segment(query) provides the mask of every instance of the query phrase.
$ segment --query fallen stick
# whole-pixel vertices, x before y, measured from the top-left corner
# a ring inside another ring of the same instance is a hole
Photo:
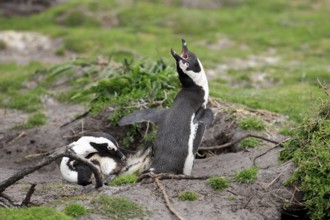
[[[238,143],[242,140],[246,138],[252,137],[255,138],[263,140],[268,142],[273,143],[279,146],[283,146],[281,144],[281,142],[276,141],[262,136],[251,134],[244,134],[244,135],[240,137],[233,141],[225,143],[225,144],[217,146],[205,147],[201,147],[197,149],[200,150],[217,150],[227,148],[234,145]]]
[[[36,184],[32,184],[24,199],[21,203],[21,206],[26,206],[30,203],[31,197],[35,190]]]
[[[176,211],[172,205],[172,204],[169,199],[164,187],[161,183],[159,179],[157,178],[159,177],[157,177],[153,178],[153,179],[158,187],[161,191],[165,200],[167,206],[170,211],[180,220],[184,220],[184,218],[180,216],[180,214]]]
[[[69,148],[65,146],[58,149],[53,153],[48,156],[38,163],[24,168],[7,179],[1,182],[0,183],[0,193],[1,193],[8,187],[15,183],[29,174],[41,168],[62,157],[65,156],[78,161],[86,165],[90,168],[94,175],[95,179],[95,188],[98,188],[103,186],[102,176],[97,168],[89,161],[84,158],[82,158],[75,154],[71,152]]]
[[[159,180],[166,179],[173,179],[180,180],[184,179],[191,180],[205,180],[211,177],[209,176],[195,176],[181,175],[166,173],[161,173],[157,174],[151,173],[146,173],[141,175],[140,175],[137,180],[137,182],[139,182],[146,178],[158,178]]]

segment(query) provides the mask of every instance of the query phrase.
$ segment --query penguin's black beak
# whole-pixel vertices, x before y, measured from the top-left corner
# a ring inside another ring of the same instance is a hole
[[[175,60],[178,62],[183,59],[171,48],[171,53]]]
[[[116,153],[116,157],[118,157],[121,161],[125,162],[127,158],[126,157],[121,151],[117,151]]]
[[[188,50],[186,42],[183,38],[182,41],[182,51],[181,56],[176,53],[173,49],[171,49],[171,53],[174,58],[178,63],[179,61],[184,59],[184,60],[188,59]]]

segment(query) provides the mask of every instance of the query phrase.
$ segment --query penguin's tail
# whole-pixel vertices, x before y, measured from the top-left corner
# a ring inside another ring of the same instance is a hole
[[[151,165],[153,152],[153,148],[152,144],[147,144],[144,148],[138,151],[133,155],[129,157],[128,158],[125,166],[124,166],[119,174],[119,175],[123,175],[134,174],[139,175],[150,168]]]

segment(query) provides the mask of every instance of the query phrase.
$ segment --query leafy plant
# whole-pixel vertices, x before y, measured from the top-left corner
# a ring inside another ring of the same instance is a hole
[[[298,167],[294,171],[293,175],[287,180],[287,184],[291,184],[295,186],[299,189],[304,192],[304,197],[305,205],[309,211],[310,219],[329,219],[330,215],[330,147],[329,143],[330,125],[330,103],[329,99],[326,101],[322,101],[318,113],[305,119],[300,127],[294,130],[294,133],[292,139],[286,143],[284,150],[280,154],[280,158],[283,160],[287,160],[292,159],[293,163]]]
[[[144,217],[148,214],[147,213],[141,206],[128,199],[124,198],[115,197],[106,195],[101,195],[101,196],[93,200],[92,203],[94,205],[94,209],[95,209],[105,215],[112,219],[121,220],[135,218],[135,219]]]
[[[133,175],[125,175],[116,177],[115,179],[110,182],[110,185],[113,186],[123,185],[130,184],[134,184],[136,182],[137,178],[137,176],[132,174]]]
[[[222,191],[226,188],[229,187],[230,183],[230,180],[223,176],[213,176],[215,177],[210,177],[208,180],[209,183],[213,189]]]
[[[187,201],[192,201],[197,200],[199,196],[196,192],[190,191],[183,191],[185,192],[180,192],[178,196],[180,200]]]
[[[253,167],[251,168],[246,168],[241,171],[236,173],[234,177],[235,181],[239,182],[240,183],[250,183],[250,184],[255,182],[257,178],[258,167]]]
[[[65,207],[64,212],[67,215],[75,218],[79,217],[88,213],[86,209],[83,205],[75,203],[72,203]]]

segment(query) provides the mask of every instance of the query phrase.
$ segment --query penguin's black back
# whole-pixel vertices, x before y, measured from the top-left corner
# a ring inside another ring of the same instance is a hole
[[[198,86],[191,86],[188,88],[183,88],[176,97],[172,106],[167,111],[164,118],[159,125],[157,136],[155,142],[155,150],[153,163],[151,167],[154,168],[154,172],[160,173],[165,172],[169,172],[179,174],[183,173],[183,171],[185,160],[188,154],[188,143],[191,131],[190,128],[192,117],[204,102],[204,90]],[[204,132],[204,131],[200,132],[197,132],[194,142],[195,146],[195,140],[200,143]],[[195,153],[199,144],[194,150]],[[200,137],[196,136],[200,135]]]

